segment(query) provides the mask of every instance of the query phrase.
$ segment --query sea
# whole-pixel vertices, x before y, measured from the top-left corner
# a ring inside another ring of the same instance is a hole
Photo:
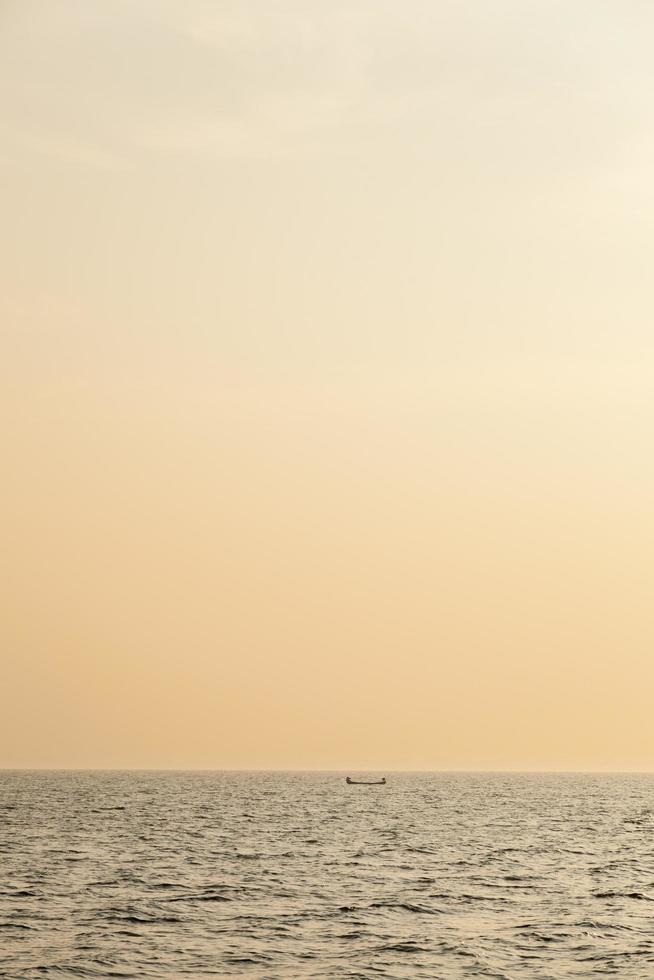
[[[344,772],[220,772],[18,771],[0,771],[0,976],[5,980],[36,978],[266,978],[401,979],[495,978],[654,977],[654,776],[585,774],[388,773],[386,786],[347,786]]]

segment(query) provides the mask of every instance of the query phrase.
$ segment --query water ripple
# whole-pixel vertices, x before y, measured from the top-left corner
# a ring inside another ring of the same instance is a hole
[[[336,774],[0,772],[0,956],[2,979],[138,977],[197,980],[208,975],[264,979],[368,980],[571,978],[612,974],[631,980],[654,976],[654,940],[651,935],[651,904],[654,900],[654,778],[641,776],[394,774],[385,787],[350,787]]]

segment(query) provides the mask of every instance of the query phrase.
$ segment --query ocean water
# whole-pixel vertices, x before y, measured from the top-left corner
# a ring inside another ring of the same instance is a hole
[[[0,975],[4,979],[62,977],[204,978],[208,976],[254,978],[488,978],[654,977],[654,777],[617,775],[390,774],[386,787],[347,787],[342,773],[0,772]]]

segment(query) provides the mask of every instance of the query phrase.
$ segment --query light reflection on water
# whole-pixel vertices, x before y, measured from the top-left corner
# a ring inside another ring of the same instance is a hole
[[[634,775],[391,774],[385,787],[347,787],[342,773],[241,773],[15,772],[0,773],[0,973],[4,978],[69,977],[201,978],[208,975],[259,978],[543,978],[586,977],[607,974],[636,979],[654,975],[654,777]]]

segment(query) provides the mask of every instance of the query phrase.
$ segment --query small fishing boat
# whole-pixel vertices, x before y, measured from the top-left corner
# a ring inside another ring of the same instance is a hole
[[[383,776],[381,780],[371,781],[359,781],[351,779],[349,776],[345,778],[348,785],[386,785],[386,778]]]

